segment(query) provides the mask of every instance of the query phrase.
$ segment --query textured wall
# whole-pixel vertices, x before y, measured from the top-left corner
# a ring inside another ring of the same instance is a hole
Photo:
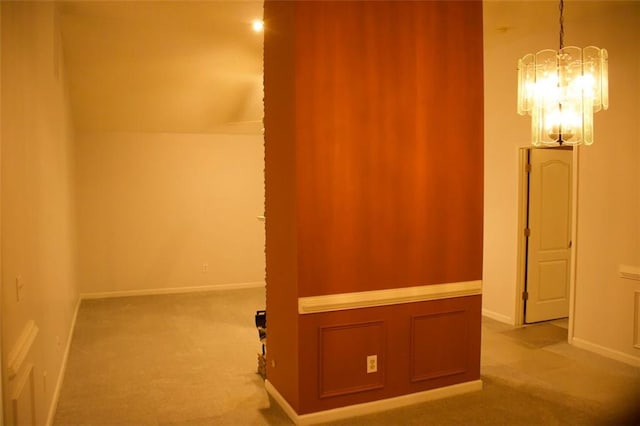
[[[299,359],[298,355],[299,329],[297,310],[298,289],[297,282],[298,267],[297,200],[295,125],[297,117],[297,110],[295,102],[295,9],[290,2],[266,2],[264,16],[269,28],[265,33],[264,59],[265,63],[264,81],[265,101],[265,208],[267,217],[265,231],[266,251],[266,266],[268,325],[268,368],[269,380],[277,386],[280,392],[294,408],[299,404],[298,395]]]

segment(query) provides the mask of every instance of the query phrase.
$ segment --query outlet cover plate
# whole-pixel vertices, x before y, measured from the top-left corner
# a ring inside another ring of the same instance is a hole
[[[374,373],[378,371],[377,366],[377,355],[370,355],[368,356],[367,357],[367,373]]]

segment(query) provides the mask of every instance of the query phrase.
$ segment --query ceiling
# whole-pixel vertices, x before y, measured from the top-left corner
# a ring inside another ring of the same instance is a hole
[[[61,3],[59,18],[71,106],[76,129],[86,131],[189,133],[261,133],[263,110],[262,67],[263,35],[252,30],[252,20],[262,18],[262,1],[183,1],[77,1]]]
[[[174,0],[149,1],[143,0],[61,1],[59,18],[74,125],[81,131],[153,132],[174,133],[238,133],[261,134],[263,111],[263,34],[252,31],[252,20],[262,18],[264,2],[251,0],[210,0],[206,1]],[[532,51],[555,46],[558,32],[558,4],[554,1],[484,1],[485,45],[503,45],[519,39],[530,41]],[[568,43],[594,44],[591,40],[575,39],[572,29],[606,15],[610,2],[581,2],[577,0],[567,0],[565,11]]]

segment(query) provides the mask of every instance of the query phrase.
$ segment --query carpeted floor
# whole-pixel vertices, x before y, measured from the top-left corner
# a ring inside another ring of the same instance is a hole
[[[284,413],[269,400],[260,377],[256,372],[256,355],[260,347],[253,319],[255,311],[264,307],[264,289],[250,289],[235,291],[137,297],[84,301],[80,308],[54,425],[291,425]],[[516,328],[485,318],[483,322],[482,375],[483,391],[330,424],[337,425],[570,425],[631,424],[631,410],[640,406],[640,369],[616,362],[573,347],[566,343],[566,329],[550,323]]]

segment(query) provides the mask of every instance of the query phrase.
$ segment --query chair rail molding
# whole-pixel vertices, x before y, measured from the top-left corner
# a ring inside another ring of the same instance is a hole
[[[335,294],[318,296],[302,297],[298,299],[298,314],[308,314],[371,307],[436,300],[482,294],[482,280],[470,281],[428,285],[370,291]]]

